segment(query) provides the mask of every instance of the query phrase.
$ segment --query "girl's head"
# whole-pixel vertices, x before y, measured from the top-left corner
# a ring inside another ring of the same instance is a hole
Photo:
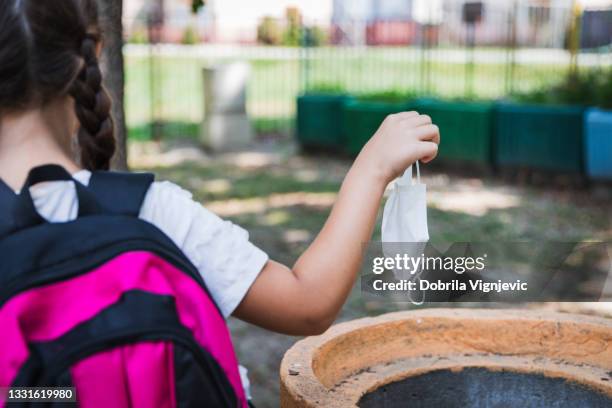
[[[72,103],[79,123],[78,142],[81,165],[90,170],[107,169],[115,150],[113,123],[110,115],[111,101],[102,84],[102,78],[97,55],[102,36],[98,21],[96,0],[1,0],[0,7],[0,115],[18,114],[34,109],[43,109],[56,103]],[[70,144],[70,140],[64,140],[64,144]]]

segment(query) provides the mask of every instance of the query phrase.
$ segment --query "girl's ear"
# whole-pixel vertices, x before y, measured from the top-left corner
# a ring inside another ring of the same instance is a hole
[[[101,57],[103,46],[102,41],[98,41],[97,45],[96,46],[96,55],[98,59]]]

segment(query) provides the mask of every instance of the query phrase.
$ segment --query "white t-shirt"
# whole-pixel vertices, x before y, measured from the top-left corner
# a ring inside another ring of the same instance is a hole
[[[268,255],[251,243],[247,231],[228,221],[223,220],[192,199],[192,195],[171,182],[154,182],[147,193],[140,211],[139,218],[152,223],[167,235],[183,252],[198,270],[206,284],[210,293],[226,318],[230,316],[242,300],[260,272],[268,260]],[[70,181],[57,181],[37,184],[30,189],[35,206],[40,215],[50,222],[65,222],[75,219],[78,213],[78,203],[74,183]],[[74,174],[73,178],[87,186],[92,174],[88,171],[84,170]]]
[[[248,232],[235,224],[223,220],[192,199],[191,193],[170,182],[153,182],[147,193],[140,211],[139,218],[152,223],[167,235],[183,252],[198,270],[225,318],[229,317],[242,300],[268,260],[268,255],[252,244],[249,240]],[[70,181],[56,181],[37,184],[29,190],[38,213],[49,222],[65,222],[75,219],[78,213],[78,203],[74,183]],[[84,185],[88,185],[92,174],[87,169],[73,174],[73,178]],[[248,399],[251,399],[246,368],[239,366],[241,378]]]

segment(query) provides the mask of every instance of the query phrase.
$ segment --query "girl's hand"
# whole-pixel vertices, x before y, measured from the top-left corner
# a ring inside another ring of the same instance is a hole
[[[431,118],[426,115],[421,115],[417,112],[412,111],[389,115],[383,122],[378,130],[362,150],[356,162],[360,166],[364,166],[370,171],[379,176],[385,185],[400,175],[411,165],[418,160],[427,163],[436,157],[440,140],[439,130],[437,126],[432,124]]]

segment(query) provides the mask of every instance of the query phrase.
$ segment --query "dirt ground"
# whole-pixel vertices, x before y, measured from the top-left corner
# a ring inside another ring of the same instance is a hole
[[[190,144],[163,146],[152,143],[139,143],[131,146],[131,164],[134,169],[156,172],[158,180],[170,180],[193,192],[195,198],[217,214],[248,229],[252,241],[276,260],[291,265],[307,247],[323,224],[333,204],[336,193],[350,164],[348,159],[320,155],[302,156],[292,143],[283,141],[262,142],[247,152],[228,153],[214,156],[204,153]],[[539,240],[578,241],[586,240],[612,242],[612,186],[572,187],[511,183],[497,176],[487,175],[480,177],[456,169],[452,171],[422,166],[422,178],[428,187],[428,219],[430,236],[450,242],[461,242],[486,239],[490,240],[523,241]],[[232,318],[230,324],[239,359],[249,370],[254,401],[258,407],[278,407],[278,368],[284,352],[298,339],[268,332]],[[364,301],[356,288],[342,310],[339,321],[383,313],[403,307]],[[606,304],[539,304],[532,307],[612,315]],[[374,240],[380,237],[380,217]],[[488,307],[500,307],[489,303]]]

